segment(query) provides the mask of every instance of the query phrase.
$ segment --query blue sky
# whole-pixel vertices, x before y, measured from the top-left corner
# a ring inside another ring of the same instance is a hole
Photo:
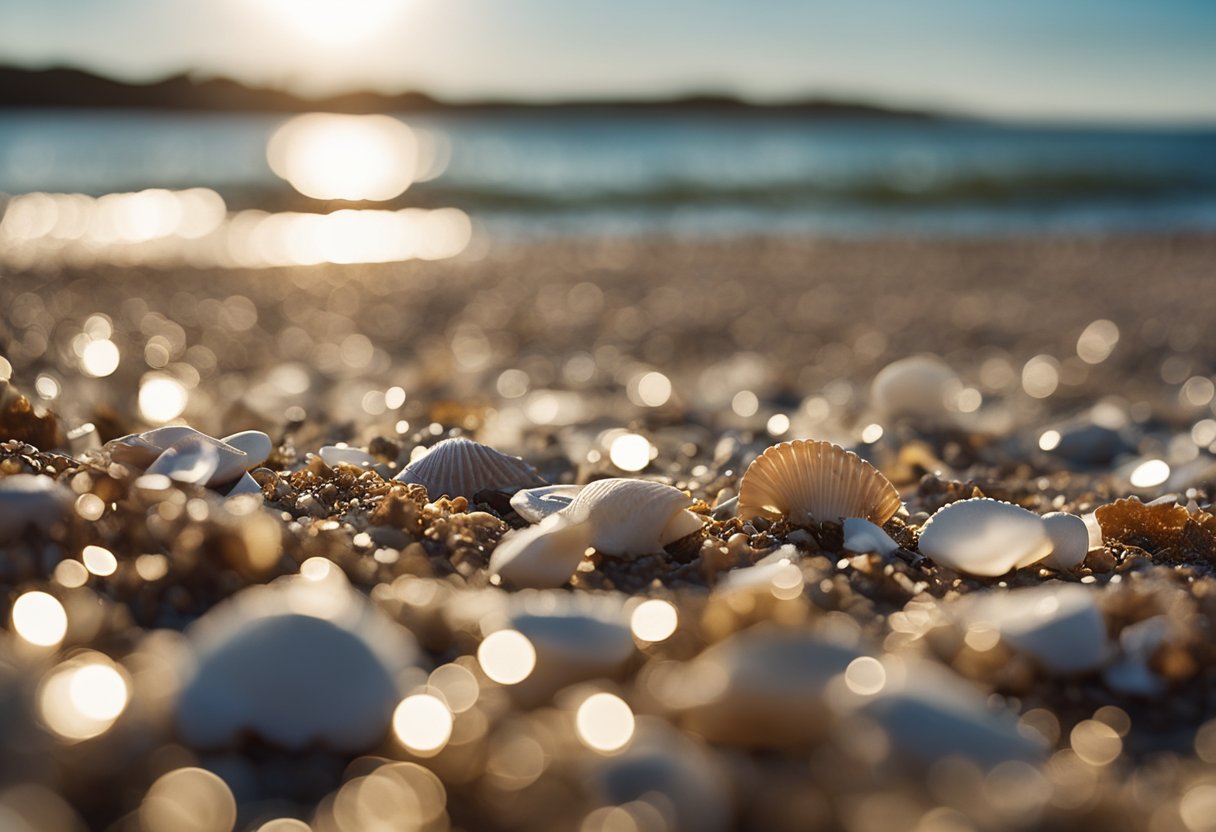
[[[619,96],[653,97],[692,92],[726,92],[766,101],[820,95],[1022,118],[1140,121],[1216,121],[1216,0],[800,0],[331,0],[0,0],[0,62],[37,66],[74,65],[133,80],[151,79],[187,69],[317,94],[354,88],[419,89],[450,99],[504,97],[536,100]],[[351,9],[359,2],[368,6],[347,22],[367,21],[369,29],[340,44],[324,42],[308,30],[305,7]]]

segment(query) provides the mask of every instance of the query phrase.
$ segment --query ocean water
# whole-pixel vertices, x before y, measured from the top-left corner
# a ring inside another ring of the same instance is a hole
[[[683,234],[979,234],[1216,228],[1216,129],[1144,129],[1013,125],[964,121],[826,120],[765,113],[564,115],[558,113],[452,114],[402,118],[430,147],[433,178],[413,184],[386,207],[458,208],[492,234],[514,236],[672,232]],[[328,211],[340,204],[301,196],[267,162],[267,142],[287,116],[65,111],[0,112],[0,191],[11,196],[36,191],[99,195],[151,188],[211,188],[223,196],[229,210]]]

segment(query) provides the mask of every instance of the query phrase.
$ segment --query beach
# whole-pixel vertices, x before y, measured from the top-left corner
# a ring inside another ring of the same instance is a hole
[[[944,238],[683,237],[559,238],[533,242],[477,237],[461,256],[433,262],[232,270],[93,265],[6,273],[0,283],[0,343],[7,366],[0,471],[56,480],[72,508],[13,526],[1,579],[10,600],[47,592],[66,609],[66,631],[42,650],[41,631],[12,608],[1,684],[16,697],[4,718],[27,721],[28,741],[5,745],[6,767],[53,760],[48,828],[166,829],[197,813],[232,813],[244,830],[274,818],[302,818],[318,829],[725,829],[882,829],[1028,828],[1191,829],[1210,799],[1213,578],[1213,409],[1209,295],[1216,236],[1148,233]],[[591,509],[591,543],[558,578],[496,565],[494,552],[532,524],[511,493],[535,482],[582,485],[607,478],[669,485],[610,522],[645,538],[649,504],[670,498],[697,517],[698,532],[658,545],[615,544]],[[821,439],[856,451],[898,492],[899,512],[872,514],[877,532],[790,511],[759,517],[734,507],[744,471],[771,444]],[[975,566],[926,533],[948,506],[995,500],[1018,515],[997,549],[1017,549],[1051,511],[1087,518],[1079,549],[1064,561],[1064,543],[1033,547],[1025,563]],[[442,497],[397,476],[442,440],[460,436],[521,460],[529,480]],[[255,431],[270,439],[252,472],[220,483],[211,452],[182,446],[161,462],[148,429],[169,422],[244,444]],[[103,665],[126,685],[117,713],[57,695],[54,679]],[[888,380],[902,372],[948,393],[924,399]],[[259,630],[268,619],[316,629],[306,636]],[[523,637],[531,665],[503,643]]]

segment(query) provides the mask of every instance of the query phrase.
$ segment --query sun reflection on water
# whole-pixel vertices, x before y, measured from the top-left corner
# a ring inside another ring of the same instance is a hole
[[[383,115],[352,116],[312,113],[293,118],[277,129],[268,143],[267,158],[272,170],[305,196],[322,199],[386,201],[399,196],[414,182],[419,171],[419,142],[413,130],[399,120]]]

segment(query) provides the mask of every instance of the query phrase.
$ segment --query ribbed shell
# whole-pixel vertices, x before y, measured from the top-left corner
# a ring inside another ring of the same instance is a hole
[[[478,491],[542,485],[543,481],[532,467],[521,459],[508,455],[469,439],[458,437],[444,440],[436,444],[426,454],[403,469],[394,479],[401,482],[423,485],[432,501],[444,496],[452,497],[461,496],[471,499]]]
[[[745,520],[756,516],[785,517],[796,523],[836,521],[851,517],[867,519],[881,526],[898,511],[901,502],[895,488],[877,469],[853,453],[826,441],[794,440],[770,447],[751,463],[740,482],[738,516]]]
[[[697,531],[702,522],[699,516],[686,510],[693,502],[684,492],[670,486],[650,481],[621,478],[598,480],[584,487],[562,514],[572,522],[589,524],[591,531],[591,545],[605,555],[636,556],[661,553],[664,546]]]

